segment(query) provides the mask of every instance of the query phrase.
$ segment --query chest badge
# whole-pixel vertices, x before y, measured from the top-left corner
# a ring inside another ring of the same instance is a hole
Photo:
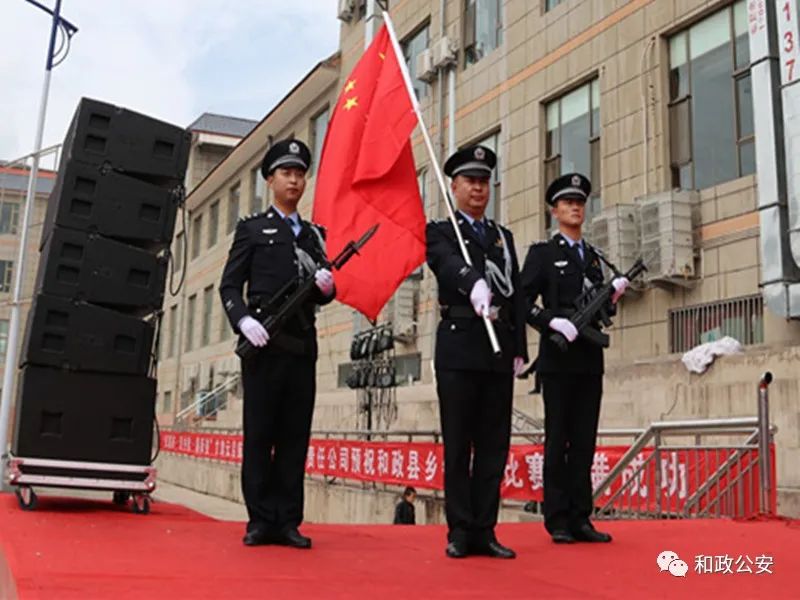
[[[278,229],[276,228],[270,228],[268,229],[263,229],[262,232],[263,233],[267,235],[272,235],[278,232]]]
[[[562,261],[558,261],[554,262],[554,266],[558,268],[562,268],[566,267],[569,263],[565,260],[560,260]]]

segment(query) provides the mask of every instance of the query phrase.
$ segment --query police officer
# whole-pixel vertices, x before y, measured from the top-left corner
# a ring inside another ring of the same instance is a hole
[[[521,371],[527,359],[524,298],[521,292],[518,266],[513,237],[510,231],[485,217],[491,174],[496,162],[495,153],[482,146],[473,146],[453,154],[444,165],[444,172],[452,178],[451,188],[458,210],[457,221],[473,266],[469,266],[462,256],[451,220],[430,222],[427,227],[427,262],[437,279],[441,319],[437,330],[435,364],[445,463],[445,503],[448,526],[447,557],[461,558],[473,553],[502,558],[515,558],[514,551],[500,544],[495,536],[501,482],[509,449],[514,375]],[[492,318],[502,352],[502,356],[494,357],[482,315]]]
[[[317,345],[314,323],[316,306],[330,303],[336,295],[331,271],[318,265],[327,265],[323,229],[298,217],[297,207],[305,187],[305,174],[310,164],[311,155],[307,146],[298,140],[286,139],[275,143],[264,156],[260,170],[274,196],[274,202],[267,211],[240,219],[220,283],[220,293],[225,310],[234,330],[260,349],[254,358],[242,361],[242,380],[244,393],[242,487],[249,518],[243,544],[251,546],[271,543],[309,549],[312,541],[298,532],[303,516],[303,481],[315,394]],[[282,303],[273,297],[289,280],[314,277],[316,285],[313,298],[271,338],[260,322]],[[242,296],[245,282],[247,286],[247,305]]]
[[[530,248],[520,277],[529,308],[528,322],[542,333],[536,368],[543,390],[545,410],[544,509],[545,526],[555,543],[590,542],[610,542],[611,535],[596,530],[589,520],[593,507],[590,473],[594,455],[604,372],[603,349],[580,337],[576,328],[566,315],[586,287],[603,281],[601,259],[597,251],[581,238],[585,214],[585,204],[591,192],[591,182],[582,174],[572,173],[557,178],[547,189],[546,200],[560,231],[549,241],[533,244]],[[621,276],[612,282],[616,291],[611,301],[615,304],[630,282]],[[560,333],[570,343],[564,353],[549,338],[554,331]],[[541,296],[542,306],[536,303]]]

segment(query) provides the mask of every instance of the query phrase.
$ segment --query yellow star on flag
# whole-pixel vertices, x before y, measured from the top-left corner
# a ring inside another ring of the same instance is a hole
[[[347,98],[343,108],[348,111],[352,109],[354,107],[358,105],[357,98],[358,97]]]
[[[381,60],[384,60],[385,58],[385,54],[381,52],[378,53]]]
[[[346,85],[344,90],[346,94],[347,93],[354,89],[356,82],[356,80],[349,80]]]

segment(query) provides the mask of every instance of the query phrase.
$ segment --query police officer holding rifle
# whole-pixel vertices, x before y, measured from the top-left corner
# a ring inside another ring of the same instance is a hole
[[[641,262],[626,275],[618,274],[607,284],[603,284],[602,255],[582,239],[586,202],[591,192],[591,183],[585,176],[574,172],[557,178],[546,190],[546,201],[560,230],[550,241],[533,244],[530,248],[521,273],[522,286],[528,305],[528,323],[541,332],[536,372],[543,389],[545,411],[544,511],[545,526],[555,543],[592,542],[611,542],[611,535],[595,530],[590,520],[593,507],[591,474],[598,425],[604,368],[603,347],[608,345],[608,337],[600,331],[600,324],[608,325],[616,304],[629,285],[631,279],[645,269]]]

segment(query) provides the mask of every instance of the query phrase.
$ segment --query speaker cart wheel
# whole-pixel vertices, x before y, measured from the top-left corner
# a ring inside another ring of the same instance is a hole
[[[38,505],[38,497],[30,486],[21,486],[15,489],[15,493],[19,505],[22,510],[31,511],[35,510]]]
[[[124,506],[127,503],[131,496],[130,492],[126,491],[114,491],[113,493],[112,502],[116,505]]]
[[[132,509],[134,513],[146,515],[150,512],[150,500],[147,494],[134,494],[133,496]]]

